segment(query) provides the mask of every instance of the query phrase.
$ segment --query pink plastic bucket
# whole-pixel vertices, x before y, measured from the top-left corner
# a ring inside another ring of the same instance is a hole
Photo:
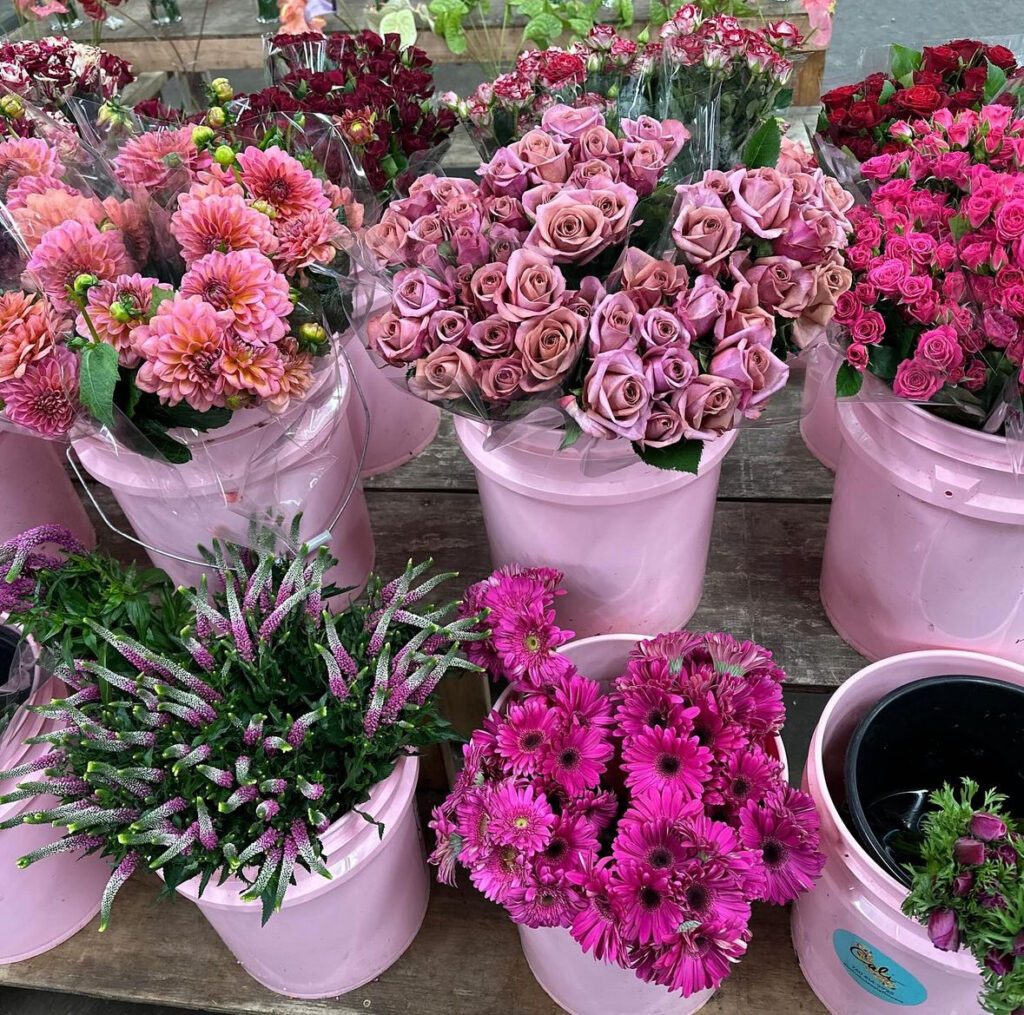
[[[838,464],[842,443],[837,414],[837,401],[835,393],[836,376],[842,357],[835,348],[827,344],[821,344],[807,351],[807,364],[804,383],[800,431],[806,447],[823,465],[834,471]]]
[[[918,649],[953,648],[984,652],[1024,663],[1024,478],[1014,474],[1007,441],[950,423],[906,402],[851,399],[840,402],[839,416],[844,442],[837,475],[823,561],[820,597],[836,631],[856,650],[872,659]]]
[[[95,543],[95,532],[66,472],[63,454],[64,445],[11,432],[0,432],[0,542],[4,542],[30,528],[45,524],[59,524],[65,526],[85,545],[91,548]]]
[[[284,416],[274,419],[261,410],[237,412],[228,426],[208,436],[187,465],[173,466],[118,448],[95,436],[74,444],[87,472],[110,488],[141,542],[147,546],[155,564],[165,569],[176,584],[196,587],[206,568],[168,555],[199,561],[197,547],[214,537],[245,540],[249,515],[260,515],[268,509],[285,516],[285,529],[293,515],[302,511],[301,537],[314,543],[325,542],[341,563],[326,576],[338,585],[362,589],[374,562],[374,546],[367,508],[358,477],[359,456],[346,421],[352,394],[347,368],[342,364],[341,377],[327,369],[307,402],[296,405]],[[327,539],[323,538],[342,505],[346,505]]]
[[[907,890],[871,859],[844,823],[839,812],[845,752],[858,721],[886,694],[912,681],[945,674],[989,677],[1024,686],[1024,667],[994,657],[958,651],[922,651],[889,658],[866,667],[839,688],[826,707],[813,735],[803,779],[803,787],[814,798],[821,820],[822,848],[828,857],[822,878],[811,893],[800,897],[794,905],[792,923],[793,940],[805,979],[833,1015],[890,1015],[896,1006],[912,1007],[922,1015],[981,1015],[977,997],[981,983],[975,962],[968,952],[942,953],[931,944],[924,926],[903,916],[900,909]]]
[[[400,467],[422,452],[435,438],[440,424],[441,412],[439,407],[412,395],[405,390],[403,370],[385,365],[377,367],[362,344],[350,333],[343,341],[352,371],[366,401],[366,407],[357,396],[350,401],[348,412],[349,423],[357,449],[366,444],[366,453],[361,474],[364,478],[384,473]],[[369,439],[366,439],[367,411],[369,415]]]
[[[633,971],[600,961],[583,951],[566,928],[533,928],[518,926],[521,944],[530,968],[539,984],[554,1001],[572,1015],[691,1015],[705,1006],[715,993],[712,989],[704,990],[686,998],[657,984],[646,983],[638,978]],[[610,687],[614,679],[625,672],[630,652],[636,643],[648,636],[631,634],[612,634],[572,641],[559,650],[571,660],[581,674]],[[781,760],[786,778],[789,772],[781,737],[776,737],[768,746],[769,752]],[[507,691],[495,705],[501,710],[509,698]]]
[[[488,434],[484,425],[457,416],[454,424],[461,447],[475,468],[493,565],[553,566],[564,572],[567,593],[558,600],[559,623],[582,637],[629,629],[653,634],[682,627],[695,613],[702,591],[722,459],[737,437],[734,431],[706,445],[698,476],[657,469],[638,461],[626,441],[588,441],[559,452],[560,433],[531,427],[526,438],[490,451],[485,446]]]
[[[376,827],[352,811],[333,824],[324,835],[325,861],[333,879],[299,870],[280,910],[262,927],[260,902],[243,903],[238,896],[245,886],[232,878],[219,887],[212,882],[199,898],[198,879],[179,887],[178,892],[192,900],[248,973],[269,989],[289,996],[312,999],[340,995],[364,985],[390,967],[412,943],[425,917],[429,894],[429,882],[415,803],[418,758],[402,757],[391,775],[376,785],[363,809],[385,825],[382,840]]]
[[[18,859],[61,838],[65,829],[44,825],[21,825],[0,832],[0,964],[18,962],[46,952],[68,939],[92,920],[99,911],[103,891],[111,872],[109,864],[97,855],[60,854],[41,860],[22,871],[16,867]],[[12,769],[43,755],[50,749],[47,744],[25,745],[24,740],[56,728],[53,722],[23,710],[5,734],[0,750],[0,771]],[[55,804],[55,798],[35,797],[0,806],[0,823],[27,812],[45,809]],[[49,680],[33,697],[34,703],[41,704],[62,693],[62,687]],[[0,783],[0,795],[15,791],[17,780]]]

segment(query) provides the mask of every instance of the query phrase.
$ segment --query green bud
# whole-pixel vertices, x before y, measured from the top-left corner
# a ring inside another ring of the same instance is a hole
[[[276,210],[266,201],[261,199],[253,202],[251,206],[254,210],[258,211],[266,215],[272,219],[276,217]]]
[[[233,88],[230,82],[227,78],[221,77],[212,81],[209,87],[211,95],[221,103],[230,101],[234,96]]]
[[[192,141],[197,147],[201,147],[205,145],[215,137],[215,131],[210,127],[205,125],[201,125],[194,128],[192,134]]]
[[[120,302],[116,302],[110,305],[109,311],[112,318],[119,323],[127,323],[132,320],[133,313]]]
[[[25,108],[22,100],[18,95],[9,94],[0,99],[0,113],[11,119],[18,119],[24,114]]]
[[[231,166],[235,161],[236,156],[232,147],[223,143],[215,149],[214,156],[214,160],[220,165],[224,167]]]
[[[299,337],[302,342],[313,345],[319,345],[327,340],[327,331],[320,325],[312,322],[308,322],[301,325],[299,329]]]
[[[83,295],[91,288],[99,284],[100,280],[95,275],[89,274],[79,274],[75,280],[73,288],[75,293],[79,295]]]
[[[206,116],[206,120],[209,125],[215,129],[219,129],[224,127],[227,121],[227,115],[222,107],[216,106],[209,110]]]

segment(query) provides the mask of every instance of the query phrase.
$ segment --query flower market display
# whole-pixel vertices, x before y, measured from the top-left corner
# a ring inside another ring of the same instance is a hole
[[[487,608],[491,638],[470,646],[470,657],[511,681],[511,697],[489,717],[464,750],[464,767],[452,793],[433,815],[439,879],[451,882],[461,866],[475,886],[524,927],[565,927],[584,952],[686,996],[718,986],[747,949],[751,901],[785,903],[811,888],[824,863],[817,844],[817,816],[807,796],[788,787],[768,746],[784,721],[780,671],[764,648],[720,634],[669,633],[634,645],[625,670],[608,688],[580,673],[557,649],[573,636],[553,624],[558,572],[509,569],[470,589],[464,610]]]
[[[1017,961],[1024,952],[1024,901],[1021,897],[1020,868],[1024,861],[1024,835],[1008,809],[1005,797],[989,790],[980,798],[978,784],[965,779],[959,793],[947,785],[932,796],[933,811],[925,819],[920,863],[915,866],[913,884],[904,905],[904,912],[924,923],[935,947],[948,953],[966,949],[975,957],[984,980],[981,1008],[992,1015],[1010,1015],[1024,1007],[1024,964]]]

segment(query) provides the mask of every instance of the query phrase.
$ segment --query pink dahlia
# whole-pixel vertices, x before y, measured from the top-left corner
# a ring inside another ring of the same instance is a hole
[[[511,771],[515,774],[531,774],[540,772],[545,755],[557,730],[557,717],[543,700],[536,698],[520,704],[511,705],[497,731],[497,751],[506,760]]]
[[[765,884],[762,899],[770,903],[783,904],[793,900],[802,892],[811,888],[823,869],[825,858],[817,847],[817,837],[802,830],[789,814],[749,802],[739,814],[741,842],[749,849],[759,851],[763,862]]]
[[[63,171],[57,150],[41,139],[33,138],[12,137],[0,142],[0,198],[5,198],[10,187],[16,182],[24,177],[59,177]]]
[[[20,208],[12,211],[12,218],[28,250],[34,251],[48,231],[67,221],[73,220],[83,223],[99,224],[104,218],[103,205],[95,198],[69,193],[61,189],[26,195]]]
[[[572,726],[555,737],[545,760],[545,773],[570,796],[577,796],[597,786],[614,751],[608,734],[596,727],[586,727]]]
[[[142,265],[148,260],[154,240],[153,231],[156,228],[166,229],[166,211],[157,207],[154,203],[141,197],[120,201],[113,197],[106,197],[102,203],[107,222],[120,231],[129,254],[136,263]]]
[[[212,161],[209,153],[198,148],[192,138],[193,127],[190,125],[176,129],[151,131],[131,138],[123,145],[114,161],[115,173],[120,182],[129,188],[136,188],[152,193],[187,189],[200,170],[209,167]]]
[[[11,422],[48,437],[62,436],[69,432],[80,409],[78,394],[79,373],[77,356],[65,347],[58,347],[47,357],[30,365],[19,378],[0,384],[0,398],[6,418]]]
[[[574,916],[582,907],[582,901],[563,871],[548,868],[538,870],[520,886],[512,889],[506,905],[513,922],[531,927],[550,927],[569,926]]]
[[[275,270],[269,259],[257,250],[233,250],[227,253],[213,252],[192,263],[182,280],[180,291],[183,296],[197,295],[217,310],[229,310],[234,316],[233,333],[248,345],[261,348],[282,339],[288,331],[287,319],[293,308],[287,279]]]
[[[231,312],[217,310],[196,296],[163,301],[150,322],[135,331],[135,348],[144,360],[136,377],[136,383],[141,390],[154,393],[167,404],[176,405],[183,401],[200,412],[224,405],[225,377],[221,370],[226,335],[233,321]]]
[[[277,344],[282,357],[283,371],[278,392],[267,400],[267,407],[274,413],[281,413],[287,410],[292,401],[302,401],[312,386],[314,378],[314,357],[309,353],[299,351],[297,344],[293,339],[287,337]]]
[[[57,342],[60,322],[45,299],[36,297],[16,289],[0,295],[0,383],[20,378],[33,363],[45,357],[52,352]]]
[[[344,232],[332,212],[310,209],[288,219],[272,223],[277,241],[277,248],[273,255],[275,265],[279,271],[290,277],[303,268],[316,264],[327,266],[334,262],[339,250]]]
[[[35,286],[47,294],[56,309],[67,314],[72,313],[72,305],[68,298],[68,289],[73,286],[79,275],[90,274],[101,280],[111,280],[134,271],[134,266],[125,248],[122,237],[116,230],[100,231],[94,223],[71,220],[49,230],[35,249],[26,267],[26,274]]]
[[[226,397],[238,396],[265,399],[273,398],[279,391],[285,365],[277,345],[251,346],[233,336],[228,336],[224,341],[219,370],[224,379]]]
[[[619,930],[619,921],[610,891],[612,857],[605,857],[598,860],[589,857],[579,869],[569,874],[569,878],[580,890],[584,903],[573,919],[570,933],[586,953],[592,953],[595,959],[628,967],[628,952]]]
[[[495,844],[513,846],[528,856],[540,852],[548,843],[555,820],[555,816],[549,803],[544,797],[536,794],[532,786],[518,787],[510,783],[495,788],[487,803],[489,816],[488,833]]]
[[[657,870],[642,864],[629,861],[620,861],[615,868],[609,888],[609,893],[620,916],[622,933],[625,937],[641,944],[659,944],[670,939],[684,919],[683,910],[674,896],[672,880],[667,870]]]
[[[86,310],[93,327],[101,339],[118,350],[121,364],[130,368],[142,361],[134,347],[134,332],[148,320],[154,289],[159,287],[169,292],[169,286],[163,286],[155,279],[135,274],[118,276],[114,281],[105,281],[89,290]],[[84,316],[80,313],[75,324],[79,335],[87,339],[92,337]]]
[[[264,202],[273,210],[275,220],[288,220],[309,211],[330,212],[331,204],[320,181],[296,159],[274,145],[264,151],[256,147],[250,147],[239,153],[236,159],[241,168],[241,182],[252,200]]]
[[[55,176],[23,176],[8,189],[6,202],[8,209],[12,212],[24,207],[29,196],[42,194],[55,191],[59,191],[72,196],[81,196],[81,192]]]
[[[210,196],[202,200],[180,200],[178,210],[171,216],[170,231],[181,247],[181,255],[188,266],[211,253],[244,250],[256,250],[271,255],[278,245],[269,218],[262,213],[248,206],[241,197],[229,196]]]
[[[710,774],[711,752],[699,742],[696,737],[681,735],[669,729],[648,729],[624,743],[622,767],[625,773],[627,786],[638,795],[674,785],[693,796],[699,796]]]

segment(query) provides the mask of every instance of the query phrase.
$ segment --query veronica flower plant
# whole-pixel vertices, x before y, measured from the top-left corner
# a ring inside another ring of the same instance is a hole
[[[994,1015],[1017,1015],[1024,1010],[1024,890],[1019,873],[1024,865],[1024,828],[1008,811],[1005,795],[986,790],[979,803],[979,785],[965,778],[959,792],[947,784],[931,796],[932,811],[924,819],[920,863],[913,866],[911,891],[904,903],[904,912],[927,926],[929,937],[937,948],[946,951],[969,950],[978,962],[984,986],[979,999],[982,1009]]]
[[[460,865],[487,898],[505,907],[514,922],[531,927],[562,927],[595,959],[633,970],[639,978],[687,995],[719,985],[747,948],[752,901],[782,904],[811,888],[825,861],[818,844],[818,819],[811,798],[787,786],[772,743],[784,719],[780,671],[764,648],[720,634],[671,633],[635,645],[624,673],[608,688],[578,672],[556,649],[573,635],[556,627],[553,608],[560,573],[517,569],[498,573],[469,591],[463,610],[485,607],[490,638],[471,646],[471,657],[512,684],[506,704],[492,713],[464,749],[464,767],[450,796],[433,814],[439,880],[451,884]]]
[[[0,781],[21,780],[4,802],[42,794],[56,798],[49,807],[21,815],[14,823],[51,823],[67,829],[62,839],[21,859],[23,867],[58,852],[101,852],[115,868],[103,897],[101,927],[106,927],[116,892],[136,869],[159,871],[170,890],[186,881],[235,878],[243,900],[261,900],[265,920],[279,908],[299,868],[328,877],[320,836],[332,823],[361,805],[402,755],[452,736],[433,704],[432,693],[447,671],[476,668],[459,654],[460,642],[481,637],[476,616],[456,616],[457,604],[428,605],[426,598],[451,575],[425,576],[429,564],[410,566],[393,582],[371,579],[365,599],[342,613],[332,613],[327,603],[338,590],[323,583],[324,572],[335,563],[326,550],[281,561],[255,537],[256,550],[214,546],[220,592],[178,590],[175,595],[192,614],[170,651],[160,653],[125,633],[89,620],[91,631],[129,665],[108,666],[87,655],[56,672],[69,688],[67,697],[36,708],[58,727],[38,737],[52,747],[37,763],[0,774]]]

